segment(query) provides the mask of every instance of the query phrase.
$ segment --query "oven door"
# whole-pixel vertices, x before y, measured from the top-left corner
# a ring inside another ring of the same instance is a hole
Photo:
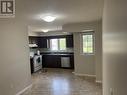
[[[37,55],[35,56],[34,57],[34,65],[33,63],[34,67],[34,72],[38,71],[38,70],[42,69],[42,56],[40,54],[39,56]]]

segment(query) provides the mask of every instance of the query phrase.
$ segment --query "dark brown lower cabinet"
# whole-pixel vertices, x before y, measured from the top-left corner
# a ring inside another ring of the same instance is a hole
[[[60,68],[61,67],[60,60],[59,56],[49,55],[43,55],[43,63],[44,67],[53,68]]]
[[[42,61],[43,59],[42,65],[43,63],[43,67],[48,68],[62,68],[61,65],[61,57],[69,57],[70,59],[70,67],[67,67],[73,69],[74,67],[74,56],[72,55],[43,55],[42,59],[43,57]]]

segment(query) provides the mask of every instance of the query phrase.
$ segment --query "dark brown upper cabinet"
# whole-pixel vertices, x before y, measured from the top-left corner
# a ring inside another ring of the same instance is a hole
[[[73,48],[73,35],[67,35],[66,38],[66,44],[67,48]]]
[[[53,36],[39,37],[29,36],[29,43],[32,44],[37,44],[38,46],[38,48],[48,48],[47,45],[48,47],[47,43],[48,45],[47,41],[48,42],[47,40],[57,38],[66,38],[66,47],[69,48],[73,48],[73,35],[62,35],[60,36]]]
[[[44,37],[36,37],[30,36],[29,39],[29,43],[31,44],[35,44],[39,47],[36,48],[47,48],[47,39]]]
[[[37,44],[38,42],[37,37],[29,36],[29,44]]]
[[[38,37],[38,47],[41,48],[47,48],[47,39],[44,37]]]

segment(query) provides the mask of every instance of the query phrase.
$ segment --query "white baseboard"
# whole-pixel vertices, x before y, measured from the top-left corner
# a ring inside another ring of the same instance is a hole
[[[97,76],[95,75],[83,74],[72,72],[77,76],[82,76],[93,77],[95,78]]]
[[[102,81],[98,80],[96,80],[96,83],[98,83],[102,84]]]
[[[20,95],[28,89],[32,87],[32,84],[28,86],[16,94],[16,95]]]
[[[96,75],[83,74],[79,73],[71,72],[77,76],[83,76],[96,78]],[[98,83],[102,84],[102,81],[100,80],[96,80],[96,83]]]

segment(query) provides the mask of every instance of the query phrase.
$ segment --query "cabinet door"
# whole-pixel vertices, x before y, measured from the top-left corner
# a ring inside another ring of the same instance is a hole
[[[29,43],[32,44],[37,44],[38,42],[38,41],[37,37],[30,36],[29,39]]]
[[[38,37],[38,47],[41,48],[47,48],[47,39],[43,37]]]
[[[66,44],[67,48],[72,48],[73,46],[73,35],[68,35],[66,38]]]
[[[43,58],[44,62],[43,60],[44,64],[43,62],[44,66],[44,67],[51,68],[60,68],[61,66],[60,57],[55,55],[44,55],[44,60]]]

